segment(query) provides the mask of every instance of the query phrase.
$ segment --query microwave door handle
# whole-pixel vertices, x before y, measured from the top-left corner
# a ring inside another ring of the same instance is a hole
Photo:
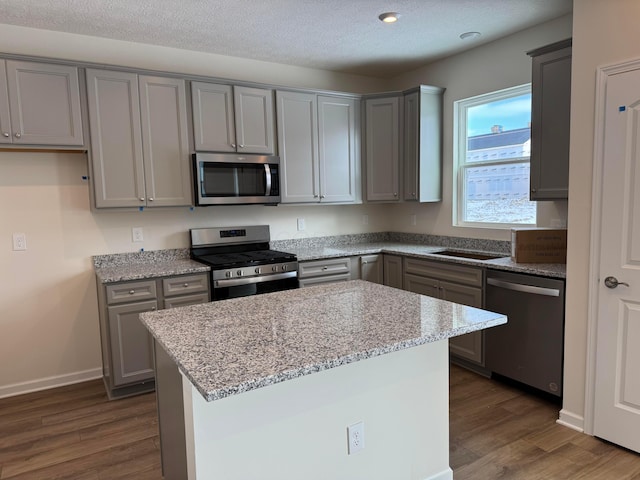
[[[264,166],[265,170],[265,196],[269,196],[271,192],[271,170],[269,164],[265,164]]]

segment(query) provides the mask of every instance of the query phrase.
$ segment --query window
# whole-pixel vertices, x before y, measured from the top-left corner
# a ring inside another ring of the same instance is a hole
[[[454,208],[454,224],[461,226],[477,226],[499,228],[508,228],[515,225],[536,225],[536,202],[529,201],[530,154],[531,88],[529,84],[454,102],[454,161],[457,174],[454,189],[457,204]]]

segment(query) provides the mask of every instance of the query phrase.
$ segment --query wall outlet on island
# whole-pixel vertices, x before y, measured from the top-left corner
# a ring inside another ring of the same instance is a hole
[[[348,443],[348,454],[351,455],[356,453],[364,449],[365,445],[364,440],[364,425],[362,421],[347,427]]]

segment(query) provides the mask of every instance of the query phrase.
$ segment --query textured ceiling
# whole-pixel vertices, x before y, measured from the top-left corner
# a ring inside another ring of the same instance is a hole
[[[0,0],[0,23],[145,43],[301,66],[383,77],[390,77],[413,69],[439,58],[464,50],[572,12],[572,0],[248,0]],[[396,10],[402,16],[397,23],[388,25],[378,21],[378,14]],[[460,40],[459,35],[467,31],[480,31],[483,36],[474,40]]]

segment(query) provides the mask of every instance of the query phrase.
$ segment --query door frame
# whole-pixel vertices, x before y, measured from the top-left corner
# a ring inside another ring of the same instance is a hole
[[[593,435],[594,426],[595,400],[596,355],[599,300],[599,269],[601,244],[600,239],[600,233],[602,222],[602,205],[603,189],[602,180],[604,168],[605,104],[608,80],[611,76],[635,70],[640,70],[640,58],[619,63],[603,66],[597,68],[594,134],[594,143],[592,189],[592,206],[591,217],[589,274],[587,332],[587,345],[585,391],[584,433]]]

